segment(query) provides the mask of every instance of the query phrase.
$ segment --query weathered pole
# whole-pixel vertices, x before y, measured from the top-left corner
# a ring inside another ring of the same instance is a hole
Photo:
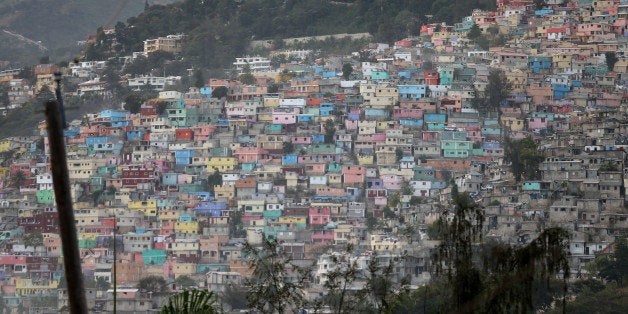
[[[50,160],[55,198],[57,206],[57,210],[59,221],[59,229],[62,245],[62,249],[69,304],[70,313],[77,314],[81,314],[88,313],[84,290],[83,278],[78,246],[77,230],[76,228],[72,203],[63,129],[64,127],[61,104],[56,100],[50,100],[46,101],[45,110],[50,153]],[[57,94],[57,99],[61,96]],[[57,84],[61,83],[57,80]]]

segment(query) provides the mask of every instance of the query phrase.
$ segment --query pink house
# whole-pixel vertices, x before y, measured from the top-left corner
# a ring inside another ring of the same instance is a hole
[[[314,244],[330,244],[334,242],[334,230],[332,229],[323,229],[321,230],[313,230],[311,235],[311,239]]]
[[[374,200],[374,204],[377,206],[383,206],[387,205],[387,197],[375,197]]]
[[[233,154],[238,160],[239,163],[247,163],[258,162],[268,157],[268,152],[260,147],[239,147],[234,149]]]
[[[357,130],[359,121],[357,120],[351,120],[347,119],[343,122],[345,122],[345,128],[348,130]]]
[[[310,225],[326,225],[331,219],[331,209],[328,207],[311,207],[309,210],[309,221]]]
[[[437,131],[424,131],[421,133],[421,137],[423,141],[435,141],[439,139],[439,134],[441,134]]]
[[[476,142],[481,142],[482,140],[482,135],[481,131],[478,126],[477,129],[471,130],[467,130],[467,136],[469,141]]]
[[[528,129],[534,130],[541,129],[546,129],[548,125],[548,119],[544,117],[535,117],[533,118],[528,118]]]
[[[342,167],[341,172],[343,176],[343,180],[344,184],[355,184],[364,183],[366,176],[366,168],[361,166],[350,165],[346,165]]]
[[[214,132],[215,132],[216,128],[215,126],[195,126],[194,128],[193,126],[194,141],[200,141],[209,140]]]
[[[403,177],[397,175],[391,174],[393,175],[382,175],[381,178],[383,183],[383,187],[386,189],[391,190],[397,190],[401,189],[403,181]]]
[[[321,175],[325,174],[326,170],[326,164],[324,163],[313,163],[309,164],[305,164],[305,174],[308,175]]]
[[[340,197],[345,196],[345,190],[340,188],[322,187],[320,187],[316,189],[316,195],[325,196],[336,196]]]
[[[393,118],[397,119],[402,118],[422,118],[423,116],[423,110],[421,109],[393,109]]]
[[[289,110],[283,111],[273,111],[272,114],[272,123],[275,124],[283,124],[281,125],[290,124],[295,124],[297,121],[297,117],[299,113],[300,108],[294,108],[294,110],[290,111]]]
[[[310,145],[312,142],[312,138],[308,136],[306,137],[293,137],[291,138],[291,142],[296,145]]]

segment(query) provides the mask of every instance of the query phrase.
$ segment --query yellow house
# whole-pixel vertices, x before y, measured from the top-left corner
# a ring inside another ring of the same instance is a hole
[[[148,199],[150,200],[140,201],[130,201],[127,206],[129,210],[136,210],[142,212],[145,216],[150,217],[148,216],[153,217],[157,216],[157,201],[153,199]]]
[[[5,139],[1,141],[0,142],[0,152],[8,152],[10,149],[10,141],[9,139]]]
[[[68,170],[69,176],[71,180],[88,180],[91,176],[96,174],[98,168],[106,164],[106,160],[97,158],[87,158],[83,159],[71,159],[67,161],[68,166]]]
[[[58,285],[58,281],[50,281],[46,283],[45,279],[41,284],[33,283],[32,279],[28,278],[16,278],[15,281],[16,295],[25,295],[40,294],[45,293],[54,289],[57,289]]]
[[[176,263],[172,265],[172,274],[174,274],[175,279],[179,277],[179,276],[186,275],[188,276],[196,273],[196,270],[197,264],[193,263]]]
[[[222,172],[236,169],[238,165],[238,160],[234,157],[211,157],[207,163],[207,167],[209,172],[217,171]]]
[[[4,177],[8,176],[9,172],[9,168],[5,167],[0,167],[0,177]]]
[[[524,129],[525,123],[524,119],[514,116],[510,116],[502,115],[500,119],[501,125],[507,127],[512,131],[521,131]]]
[[[227,200],[235,198],[235,187],[232,185],[215,185],[214,188],[214,192],[216,200],[225,199]]]
[[[336,229],[334,229],[334,243],[338,245],[339,244],[349,244],[347,243],[357,244],[357,238],[354,234],[354,226],[349,224],[342,223],[336,226]]]
[[[358,164],[361,165],[373,165],[374,161],[374,155],[359,155],[358,158]]]
[[[162,209],[158,211],[159,215],[159,220],[162,221],[178,221],[179,217],[179,213],[177,210],[169,209]]]
[[[396,152],[396,148],[392,146],[381,146],[376,148],[377,165],[392,165],[396,164],[396,159],[397,157]]]
[[[75,211],[74,209],[75,222],[77,226],[84,226],[97,225],[99,222],[98,216],[98,212],[94,209],[76,209]]]
[[[279,217],[278,223],[287,223],[302,224],[306,224],[306,217]]]
[[[376,128],[377,122],[375,121],[359,121],[358,124],[358,130],[359,134],[363,134],[367,135],[376,133]]]
[[[280,101],[279,97],[265,97],[263,101],[263,106],[269,108],[274,108],[279,106]]]
[[[397,123],[394,121],[377,121],[376,127],[376,131],[383,132],[384,132],[390,129],[390,125],[394,125]]]
[[[176,221],[174,227],[175,233],[194,234],[198,234],[200,229],[200,224],[196,221]]]
[[[552,56],[552,61],[554,69],[555,68],[562,69],[566,69],[571,68],[572,60],[572,55],[570,54],[556,54]]]
[[[516,93],[521,93],[525,91],[527,87],[528,80],[528,76],[527,71],[523,71],[519,69],[504,69],[508,80],[512,85],[512,91]]]

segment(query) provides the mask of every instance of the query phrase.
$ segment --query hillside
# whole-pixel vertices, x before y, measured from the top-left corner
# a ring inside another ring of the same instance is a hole
[[[195,64],[211,68],[223,67],[233,60],[233,56],[245,54],[250,40],[265,39],[277,40],[283,38],[342,33],[355,33],[368,32],[374,35],[375,40],[382,42],[391,42],[407,36],[417,35],[421,25],[433,20],[451,23],[458,22],[475,8],[486,9],[494,6],[495,0],[471,0],[467,1],[445,0],[434,1],[428,0],[366,0],[360,1],[298,0],[260,0],[238,1],[212,0],[186,0],[166,6],[152,6],[145,12],[136,17],[129,19],[126,25],[116,25],[115,38],[101,37],[91,53],[86,55],[86,59],[98,59],[109,56],[116,50],[126,54],[142,49],[142,41],[151,37],[182,33],[188,35],[185,45],[184,57]]]
[[[109,1],[93,0],[5,0],[0,2],[0,54],[0,61],[7,61],[19,65],[28,65],[43,55],[49,55],[53,61],[60,61],[66,59],[80,51],[76,41],[84,40],[87,35],[95,33],[97,28],[108,22],[113,25],[118,21],[125,21],[130,17],[138,15],[144,10],[145,0],[113,0]],[[15,36],[10,36],[2,30],[7,30],[35,42],[39,42],[49,50],[40,50],[32,44],[25,40],[20,40]],[[174,2],[174,0],[150,0],[149,3],[165,4]],[[5,41],[10,37],[11,41]],[[18,46],[13,44],[19,42]]]

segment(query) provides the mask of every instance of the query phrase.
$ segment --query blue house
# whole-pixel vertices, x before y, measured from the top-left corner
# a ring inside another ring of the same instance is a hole
[[[85,141],[86,145],[91,146],[93,146],[97,144],[101,144],[106,143],[110,141],[110,137],[106,136],[97,136],[93,137],[87,137]]]
[[[365,116],[367,119],[368,121],[368,118],[387,117],[389,116],[389,111],[384,109],[371,108],[367,108],[366,110],[365,108]]]
[[[200,202],[194,209],[195,213],[199,216],[210,217],[218,217],[222,216],[223,211],[227,210],[227,203],[223,202]]]
[[[179,165],[186,165],[191,164],[192,158],[194,155],[195,150],[189,149],[177,149],[179,150],[175,150],[175,156],[176,164]]]
[[[398,85],[399,100],[417,100],[425,97],[426,95],[426,91],[427,89],[425,85]]]
[[[171,173],[164,173],[162,176],[162,184],[165,185],[174,186],[178,184],[178,173],[173,173],[175,172]]]
[[[429,114],[424,114],[424,116],[423,118],[426,123],[432,122],[439,123],[445,123],[447,120],[447,115],[445,114],[427,113]]]
[[[298,155],[296,154],[286,154],[282,156],[282,165],[289,164],[294,164],[298,162]]]
[[[532,73],[538,74],[542,72],[540,71],[551,69],[552,65],[552,57],[550,56],[529,56],[528,59],[528,64],[529,68],[534,72]]]
[[[565,97],[570,90],[570,86],[566,84],[560,84],[554,83],[552,84],[551,84],[554,94],[554,98],[559,99],[561,99]]]
[[[312,137],[312,143],[323,143],[325,139],[325,135],[323,134],[313,134]]]
[[[211,98],[211,94],[212,92],[211,87],[207,86],[205,86],[200,88],[200,94],[208,98]]]
[[[421,119],[415,119],[403,118],[399,120],[400,125],[410,127],[422,127],[423,125],[423,120]]]
[[[144,135],[143,131],[139,130],[134,130],[126,132],[127,140],[128,141],[139,141],[143,139],[143,135]]]
[[[131,113],[129,111],[117,110],[105,110],[101,111],[100,116],[103,120],[113,122],[117,122],[126,120],[126,116]]]
[[[335,109],[335,105],[333,103],[329,102],[323,102],[322,104],[321,102],[319,109],[319,113],[321,117],[329,117]]]

